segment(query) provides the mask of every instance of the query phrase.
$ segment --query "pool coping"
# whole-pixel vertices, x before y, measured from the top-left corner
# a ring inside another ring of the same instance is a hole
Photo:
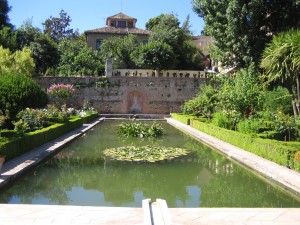
[[[16,204],[18,205],[4,204],[0,204],[0,220],[6,224],[45,224],[61,224],[62,220],[66,224],[94,224],[132,224],[147,224],[145,213],[148,213],[142,208],[106,207],[74,206],[32,205]],[[276,224],[287,225],[300,224],[300,209],[296,208],[164,208],[170,219],[169,224],[229,224],[233,225],[236,224]],[[285,167],[281,166],[238,148],[177,121],[171,118],[165,118],[168,123],[215,149],[221,152],[228,157],[250,168],[265,177],[275,180],[282,185],[286,185],[294,190],[298,196],[300,192],[300,174]],[[89,124],[85,124],[81,127],[14,159],[4,163],[0,177],[0,190],[28,171],[32,169],[59,151],[64,146],[78,138],[98,124],[107,118],[98,118]]]
[[[252,170],[257,174],[262,176],[264,178],[268,179],[271,183],[279,185],[280,188],[289,192],[296,198],[300,200],[300,173],[280,165],[256,155],[252,153],[237,147],[221,140],[198,130],[188,125],[182,123],[172,118],[166,118],[167,122],[171,125],[195,138],[199,140],[205,144],[220,152],[227,157]]]

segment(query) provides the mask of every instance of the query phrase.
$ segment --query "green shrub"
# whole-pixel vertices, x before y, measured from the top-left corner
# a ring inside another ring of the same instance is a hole
[[[2,134],[0,136],[2,137],[9,138],[18,136],[19,134],[17,131],[13,130],[1,130],[0,134]]]
[[[257,119],[245,119],[241,121],[237,124],[237,130],[242,133],[249,134],[257,134],[259,132],[260,126],[260,121]]]
[[[194,118],[195,118],[195,116],[189,115],[183,115],[179,113],[173,113],[171,114],[172,118],[173,118],[185,124],[188,124],[188,120],[190,120]]]
[[[6,126],[7,122],[7,118],[4,116],[0,115],[0,129],[4,129]]]
[[[23,131],[25,132],[37,130],[42,128],[48,125],[48,119],[47,114],[45,111],[32,109],[26,108],[28,109],[22,110],[22,111],[18,113],[17,118],[21,120],[16,123],[15,124],[15,130],[19,131]]]
[[[62,110],[54,106],[51,106],[45,110],[45,112],[47,115],[47,119],[49,122],[56,123],[62,123],[68,121],[69,117],[74,113],[71,111]]]
[[[196,120],[191,120],[191,126],[203,132],[213,136],[231,144],[253,153],[281,165],[288,166],[294,168],[294,161],[293,163],[294,156],[298,149],[300,149],[300,142],[284,142],[280,141],[257,138],[253,137],[249,134],[245,134],[223,128],[218,127],[212,124],[207,123],[203,123]],[[177,115],[172,114],[172,118],[176,119]],[[182,115],[178,117],[183,117]],[[180,119],[183,120],[183,118]]]
[[[183,108],[183,113],[185,114],[189,114],[198,115],[196,116],[202,115],[208,117],[212,117],[210,116],[214,113],[215,107],[218,101],[219,101],[218,96],[218,90],[210,85],[204,85],[200,88],[199,92],[195,98],[185,102]]]
[[[213,124],[219,127],[224,128],[231,130],[234,130],[235,128],[235,126],[228,114],[226,112],[222,111],[223,112],[218,112],[214,113],[212,121]]]
[[[277,140],[284,141],[285,137],[285,134],[279,133],[281,132],[273,131],[265,131],[259,134],[258,135],[259,138],[268,139],[272,139]]]
[[[11,122],[15,120],[17,114],[22,110],[26,108],[43,108],[47,103],[47,97],[46,93],[42,89],[35,81],[28,77],[24,75],[18,74],[8,74],[0,76],[0,108],[2,115],[7,117],[11,126]]]
[[[96,118],[98,114],[94,114],[83,118],[79,117],[75,117],[71,119],[67,122],[63,124],[55,124],[45,128],[24,134],[24,135],[11,138],[8,140],[0,143],[0,155],[6,156],[6,159],[9,160],[13,158],[31,150],[34,148],[39,146],[52,140],[81,126],[82,126],[83,122],[88,122]],[[12,133],[17,131],[9,131]]]
[[[236,131],[228,130],[223,128],[217,127],[212,124],[208,124],[199,122],[194,120],[191,122],[191,126],[202,131],[218,138],[229,143],[248,151],[275,162],[281,165],[287,166],[292,164],[289,157],[294,154],[296,148],[292,146],[283,145],[281,141],[270,140],[252,137],[251,135],[247,134],[243,134]]]
[[[288,89],[287,89],[283,87],[279,86],[274,89],[275,90],[264,92],[264,104],[263,102],[264,111],[272,112],[274,113],[279,112],[283,112],[284,114],[288,114],[292,112],[292,105],[291,103],[293,99],[292,95],[289,93]]]

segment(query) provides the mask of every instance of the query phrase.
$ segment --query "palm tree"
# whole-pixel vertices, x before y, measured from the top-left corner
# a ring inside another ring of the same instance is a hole
[[[269,82],[279,80],[283,83],[288,84],[288,88],[292,94],[296,83],[296,99],[292,102],[295,116],[300,115],[300,63],[300,30],[290,30],[286,32],[284,32],[274,36],[272,40],[267,46],[264,51],[262,55],[261,68],[265,69],[266,76]]]

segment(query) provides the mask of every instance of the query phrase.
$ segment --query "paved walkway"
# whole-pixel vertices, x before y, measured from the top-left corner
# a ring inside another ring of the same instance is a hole
[[[27,225],[41,224],[45,225],[50,224],[80,224],[84,225],[93,224],[105,224],[109,225],[118,224],[146,224],[144,218],[145,213],[143,208],[119,208],[75,206],[59,206],[37,205],[6,205],[4,204],[0,206],[0,224],[10,225],[13,224]],[[171,222],[162,224],[182,224],[199,225],[203,224],[226,225],[289,225],[300,225],[300,209],[251,209],[219,208],[177,208],[168,210]],[[167,119],[168,122],[181,129],[193,136],[199,138],[207,144],[221,151],[228,156],[254,169],[268,177],[275,179],[282,184],[287,186],[295,192],[295,195],[299,195],[300,185],[300,174],[283,167],[277,165],[240,149],[205,134],[172,119]],[[46,158],[52,155],[70,141],[72,141],[97,124],[102,120],[99,119],[59,138],[15,159],[4,164],[0,180],[0,187],[11,181],[36,165]]]
[[[56,206],[34,205],[0,205],[0,224],[7,225],[78,225],[149,225],[143,221],[143,208],[117,208],[99,207],[77,206]],[[218,208],[183,208],[173,209],[169,209],[171,222],[158,224],[173,225],[300,225],[300,209],[262,209]]]

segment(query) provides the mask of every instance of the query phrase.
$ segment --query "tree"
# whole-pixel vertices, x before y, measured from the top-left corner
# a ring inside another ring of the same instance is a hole
[[[21,49],[26,46],[29,47],[31,43],[35,41],[35,38],[41,35],[42,35],[42,31],[38,28],[37,27],[33,27],[31,18],[30,20],[29,18],[28,20],[24,21],[22,25],[16,30],[17,38],[17,42],[19,46],[20,50]]]
[[[248,67],[247,62],[252,61],[258,66],[261,54],[265,46],[271,39],[272,35],[276,34],[279,32],[287,30],[292,27],[299,27],[299,19],[298,21],[300,10],[299,5],[295,4],[295,0],[288,0],[284,1],[278,0],[273,1],[263,0],[226,0],[222,1],[208,0],[193,0],[194,9],[197,14],[204,19],[205,23],[204,34],[210,36],[214,37],[216,47],[228,57],[228,64],[235,65],[242,67]]]
[[[103,57],[103,58],[112,57],[114,58],[113,63],[113,67],[116,68],[124,68],[128,69],[135,68],[136,66],[131,56],[131,54],[139,45],[139,41],[138,43],[137,38],[135,35],[129,34],[129,35],[122,37],[114,37],[108,40],[103,41],[103,43],[101,49],[101,53]]]
[[[17,33],[11,28],[7,26],[4,26],[0,31],[0,44],[3,48],[7,48],[11,50],[11,51],[15,51],[18,47],[17,40]]]
[[[152,41],[144,45],[141,45],[136,51],[132,53],[132,57],[136,60],[136,64],[142,67],[149,67],[157,70],[157,74],[159,74],[161,69],[169,69],[174,63],[174,58],[173,49],[167,44],[163,42],[156,42]]]
[[[59,60],[59,56],[58,47],[56,43],[47,35],[41,33],[34,37],[34,41],[30,43],[29,49],[30,48],[31,49],[35,63],[36,67],[36,73],[39,74],[45,74],[48,68],[52,68],[56,66],[58,64]]]
[[[14,53],[13,53],[8,49],[4,49],[1,45],[0,48],[0,75],[11,73],[20,73],[24,74],[28,76],[32,76],[35,66],[34,61],[32,57],[32,53],[30,49],[27,47],[23,48],[22,50],[18,50]]]
[[[71,19],[69,15],[63,10],[61,10],[59,14],[59,17],[52,17],[52,16],[43,23],[44,27],[44,33],[50,35],[56,42],[60,42],[61,40],[65,38],[70,39],[74,38],[78,36],[78,31],[75,31],[74,33],[73,29],[69,29],[68,27],[69,27],[72,20]]]
[[[300,99],[300,30],[292,30],[280,33],[274,36],[271,42],[267,46],[262,54],[262,58],[260,66],[265,70],[268,81],[271,82],[276,80],[280,80],[283,84],[287,85],[287,87],[292,94],[294,89],[296,92],[296,99],[293,103],[293,107],[295,116],[300,114],[300,105],[299,107]]]
[[[174,68],[179,69],[199,69],[200,63],[203,56],[198,48],[192,40],[192,35],[189,29],[189,16],[186,20],[181,27],[178,19],[175,15],[171,14],[162,14],[157,17],[152,18],[146,23],[146,28],[152,31],[151,32],[149,39],[150,42],[163,42],[167,44],[172,47],[174,53],[175,61]]]
[[[32,53],[30,49],[28,47],[24,47],[21,51],[19,50],[14,53],[14,62],[13,69],[14,73],[23,74],[24,74],[30,77],[33,75],[35,69],[35,65],[34,60],[32,57]]]
[[[18,74],[5,74],[0,76],[0,109],[1,113],[9,119],[10,125],[15,119],[18,113],[22,110],[26,108],[41,108],[46,106],[47,102],[47,95],[43,89],[33,80],[26,75]]]
[[[14,27],[9,23],[9,18],[7,14],[10,12],[11,8],[12,7],[9,7],[7,0],[0,0],[0,29],[2,29],[2,27],[6,26],[12,28]]]
[[[88,47],[85,41],[83,35],[75,39],[70,40],[65,39],[59,43],[60,61],[58,69],[58,73],[64,75],[72,75],[76,74],[83,75],[100,75],[104,69],[100,52],[94,51]]]

